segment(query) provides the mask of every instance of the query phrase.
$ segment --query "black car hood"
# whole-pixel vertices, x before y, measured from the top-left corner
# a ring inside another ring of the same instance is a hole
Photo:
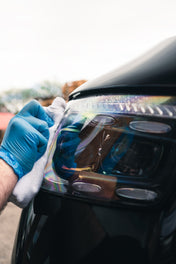
[[[72,99],[83,96],[91,94],[114,93],[131,93],[154,94],[176,94],[176,37],[172,37],[164,41],[139,58],[124,66],[116,69],[102,76],[91,81],[85,83],[71,93],[69,98]]]

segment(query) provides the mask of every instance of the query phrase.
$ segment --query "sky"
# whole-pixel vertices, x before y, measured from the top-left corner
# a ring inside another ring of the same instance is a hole
[[[83,79],[90,80],[115,68],[121,66],[142,54],[149,49],[165,39],[176,35],[176,21],[175,16],[176,4],[176,0],[149,0],[145,1],[141,0],[28,0],[0,0],[0,91],[15,88],[29,88],[46,80],[61,82],[73,81]]]

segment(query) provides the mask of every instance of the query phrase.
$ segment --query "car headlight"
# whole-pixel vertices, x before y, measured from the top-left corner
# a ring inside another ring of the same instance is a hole
[[[54,192],[58,195],[77,198],[85,199],[90,201],[108,203],[115,205],[122,205],[129,204],[145,206],[155,205],[163,201],[172,191],[176,179],[175,175],[176,163],[176,98],[169,96],[149,96],[127,95],[102,95],[78,99],[68,102],[64,117],[58,129],[52,144],[47,166],[46,167],[42,188]]]

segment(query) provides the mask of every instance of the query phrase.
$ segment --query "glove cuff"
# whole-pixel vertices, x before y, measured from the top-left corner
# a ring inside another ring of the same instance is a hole
[[[14,159],[13,155],[8,152],[1,147],[0,152],[0,158],[4,160],[9,166],[11,166],[15,173],[18,177],[19,180],[24,174],[23,170],[20,164]]]

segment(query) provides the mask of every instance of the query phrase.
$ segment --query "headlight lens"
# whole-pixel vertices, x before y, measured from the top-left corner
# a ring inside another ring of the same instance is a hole
[[[112,95],[106,96],[102,95],[70,101],[67,106],[64,117],[60,125],[54,138],[44,176],[43,188],[51,190],[59,195],[63,195],[88,199],[94,201],[106,202],[114,204],[129,203],[147,205],[156,203],[161,201],[172,187],[175,180],[175,162],[176,146],[175,142],[176,122],[176,98],[167,96],[142,96]]]

